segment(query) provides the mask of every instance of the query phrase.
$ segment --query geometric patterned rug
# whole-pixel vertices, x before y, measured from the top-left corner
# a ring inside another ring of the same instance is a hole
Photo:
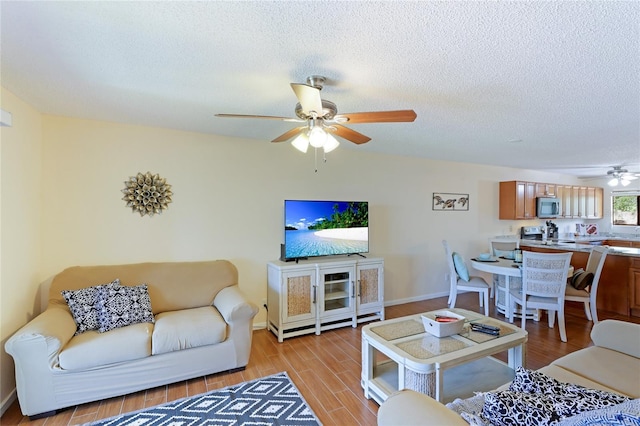
[[[169,402],[161,405],[85,424],[93,426],[117,425],[122,426],[193,426],[197,425],[216,426],[237,426],[298,425],[321,426],[320,422],[291,380],[285,371],[274,375],[246,382],[210,392]]]

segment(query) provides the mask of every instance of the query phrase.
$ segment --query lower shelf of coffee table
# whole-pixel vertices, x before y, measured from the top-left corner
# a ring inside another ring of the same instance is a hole
[[[457,398],[467,398],[473,396],[474,392],[489,391],[513,380],[515,373],[507,364],[492,357],[487,357],[444,370],[443,390],[444,394],[443,402],[448,403]],[[376,365],[373,379],[369,387],[372,396],[378,403],[382,403],[390,394],[398,390],[398,365],[392,361],[385,361]],[[424,380],[428,380],[427,375],[421,375],[425,376]]]

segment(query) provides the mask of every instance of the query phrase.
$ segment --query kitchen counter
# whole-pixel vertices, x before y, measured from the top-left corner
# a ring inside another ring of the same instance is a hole
[[[586,242],[565,242],[565,239],[558,239],[561,241],[551,240],[545,242],[538,240],[520,240],[520,247],[530,247],[568,251],[589,253],[594,245]],[[613,246],[615,247],[609,247],[609,255],[615,255],[635,257],[640,257],[640,248],[622,247]],[[615,238],[610,237],[597,239],[588,240],[591,242],[602,241],[610,241]],[[576,237],[583,241],[583,238],[596,238],[594,237]],[[620,240],[627,241],[630,239],[620,239]]]
[[[622,247],[615,245],[618,240],[622,244],[627,242],[638,247],[638,243],[630,238],[598,237],[581,237],[577,242],[564,242],[564,239],[550,240],[544,243],[539,240],[520,240],[520,247],[526,250],[551,253],[560,251],[565,252],[573,252],[571,264],[576,269],[586,267],[587,260],[595,242],[608,241],[611,245],[601,274],[597,297],[597,309],[623,315],[640,317],[640,248],[630,247]],[[590,238],[587,243],[584,238]]]
[[[608,241],[629,241],[640,242],[640,237],[635,234],[614,234],[608,235],[604,234],[594,235],[583,235],[577,236],[573,234],[560,234],[558,240],[571,242],[584,243]]]

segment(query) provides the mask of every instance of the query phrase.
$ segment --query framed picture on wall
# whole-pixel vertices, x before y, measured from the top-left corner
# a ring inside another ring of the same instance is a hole
[[[432,210],[439,211],[469,211],[469,194],[451,193],[433,193],[432,204]]]

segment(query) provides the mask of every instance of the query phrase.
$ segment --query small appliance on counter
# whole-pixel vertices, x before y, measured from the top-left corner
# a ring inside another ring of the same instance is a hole
[[[550,221],[546,221],[546,227],[547,237],[550,238],[557,239],[559,234],[558,233],[558,229],[557,225]]]
[[[543,231],[541,226],[527,226],[521,228],[521,239],[526,240],[542,240],[543,235]]]

